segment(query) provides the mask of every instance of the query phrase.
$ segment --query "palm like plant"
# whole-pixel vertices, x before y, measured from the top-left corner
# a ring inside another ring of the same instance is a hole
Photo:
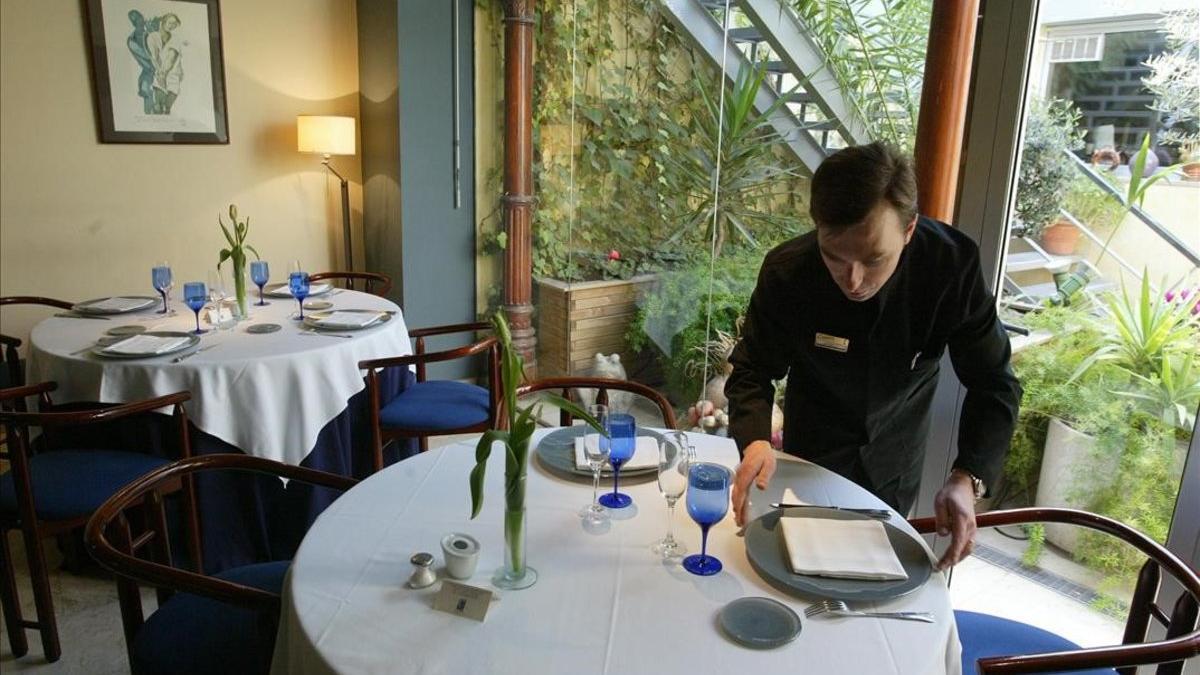
[[[686,214],[680,227],[667,241],[672,244],[702,228],[718,257],[730,238],[735,235],[751,246],[758,246],[753,232],[756,227],[770,227],[791,231],[797,229],[799,221],[792,215],[774,214],[765,209],[769,202],[788,194],[778,189],[787,179],[798,177],[798,173],[777,156],[776,150],[784,140],[771,124],[770,119],[786,102],[781,96],[764,112],[755,111],[755,98],[767,74],[764,67],[744,68],[726,93],[723,104],[698,77],[693,80],[703,102],[703,112],[697,120],[701,130],[699,145],[674,162],[684,183],[675,187],[687,193],[694,207]]]

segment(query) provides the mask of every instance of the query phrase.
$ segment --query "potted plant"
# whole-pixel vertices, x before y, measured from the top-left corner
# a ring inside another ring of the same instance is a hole
[[[525,545],[526,534],[525,503],[527,469],[532,438],[540,415],[541,405],[518,406],[516,393],[524,373],[523,359],[513,347],[511,333],[502,312],[498,311],[493,316],[494,330],[500,344],[502,403],[503,409],[499,420],[501,428],[485,431],[476,447],[476,465],[471,471],[469,480],[472,504],[471,519],[477,518],[482,508],[486,468],[494,443],[502,443],[505,453],[505,474],[504,481],[505,503],[504,523],[505,545],[504,564],[492,578],[497,587],[510,590],[527,588],[537,581],[537,572],[527,565]],[[596,420],[578,406],[558,395],[543,393],[541,401],[563,409],[582,420],[601,433],[605,433]]]
[[[1158,140],[1163,145],[1180,147],[1179,160],[1186,178],[1200,181],[1200,88],[1196,84],[1200,77],[1200,40],[1195,27],[1200,19],[1200,10],[1190,8],[1165,12],[1163,22],[1167,35],[1167,49],[1146,62],[1152,73],[1143,80],[1143,86],[1156,96],[1151,108],[1162,113],[1164,130]]]
[[[1059,255],[1069,255],[1073,252],[1081,233],[1069,222],[1060,220],[1060,215],[1074,171],[1071,160],[1065,153],[1083,148],[1082,133],[1076,127],[1080,114],[1071,102],[1056,99],[1045,101],[1035,100],[1031,105],[1026,125],[1019,175],[1015,211],[1024,226],[1025,236],[1040,238],[1043,246],[1048,252]]]
[[[240,319],[248,316],[246,277],[247,251],[253,253],[257,259],[261,259],[257,251],[246,242],[249,226],[249,220],[248,216],[244,221],[238,221],[238,213],[236,205],[230,204],[228,213],[233,227],[232,233],[223,222],[219,213],[218,218],[218,223],[228,243],[229,247],[220,251],[219,255],[218,270],[227,259],[231,261],[236,300]]]

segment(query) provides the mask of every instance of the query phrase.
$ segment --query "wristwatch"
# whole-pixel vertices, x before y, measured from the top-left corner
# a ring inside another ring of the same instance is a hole
[[[976,502],[980,501],[986,494],[986,486],[983,480],[973,474],[969,471],[959,467],[955,467],[952,472],[958,472],[968,477],[971,482]]]

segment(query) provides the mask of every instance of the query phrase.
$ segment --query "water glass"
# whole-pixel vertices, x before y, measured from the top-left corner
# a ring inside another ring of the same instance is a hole
[[[152,283],[154,288],[163,297],[163,308],[156,313],[165,314],[169,313],[169,293],[173,286],[173,275],[168,261],[161,261],[156,263],[152,269]]]
[[[731,475],[729,470],[720,465],[702,462],[689,464],[688,470],[687,507],[689,515],[702,529],[702,544],[701,553],[688,556],[682,562],[683,567],[691,573],[702,576],[714,575],[722,570],[722,564],[717,558],[706,554],[707,535],[711,526],[721,521],[727,513],[730,500]]]
[[[195,312],[196,320],[196,328],[194,333],[198,335],[208,332],[200,327],[199,316],[200,312],[208,301],[208,291],[204,282],[188,282],[184,284],[184,298],[186,305]]]
[[[208,296],[212,309],[216,312],[212,313],[214,326],[219,330],[233,325],[232,317],[227,321],[223,318],[222,313],[228,295],[225,277],[218,269],[208,271],[207,276]]]
[[[610,451],[610,440],[606,435],[609,431],[608,406],[597,404],[588,407],[588,413],[597,420],[604,430],[604,434],[592,433],[586,433],[584,437],[584,454],[593,475],[593,497],[591,502],[581,510],[580,515],[588,522],[592,524],[601,524],[609,520],[609,514],[599,500],[598,495],[598,488],[602,466],[609,461]]]
[[[303,303],[309,292],[309,277],[308,273],[302,270],[299,261],[293,261],[290,266],[289,273],[289,289],[291,293],[297,300],[300,306],[299,315],[299,319],[303,322]]]
[[[673,522],[676,503],[686,490],[688,483],[689,445],[686,436],[681,432],[676,432],[669,438],[665,438],[659,443],[658,484],[660,492],[667,501],[668,509],[668,522],[666,536],[654,544],[650,549],[664,560],[672,560],[682,557],[687,548],[673,536]]]
[[[636,425],[634,417],[630,414],[624,413],[609,413],[608,418],[608,426],[610,437],[610,452],[609,461],[613,468],[614,485],[612,493],[607,493],[599,498],[599,503],[610,509],[626,508],[632,504],[632,499],[629,495],[618,492],[620,467],[633,456],[636,445]]]
[[[250,273],[252,282],[258,287],[260,294],[260,301],[256,304],[259,306],[265,306],[269,304],[264,298],[264,287],[269,280],[270,276],[268,262],[261,260],[250,261]]]

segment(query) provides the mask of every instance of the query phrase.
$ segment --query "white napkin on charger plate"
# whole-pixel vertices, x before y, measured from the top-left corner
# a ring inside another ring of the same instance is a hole
[[[111,297],[100,301],[88,304],[82,307],[86,311],[104,313],[118,313],[132,310],[146,305],[147,301],[143,298],[117,297]]]
[[[266,289],[266,294],[273,297],[293,297],[288,283],[283,283]],[[322,281],[323,282],[310,283],[309,292],[308,297],[319,295],[331,290],[332,287],[330,283]]]
[[[161,354],[175,349],[191,341],[186,337],[168,337],[145,335],[135,335],[105,348],[104,352],[129,355],[148,355]]]
[[[890,543],[883,523],[872,519],[839,519],[816,517],[799,514],[795,516],[785,515],[779,519],[780,530],[792,571],[798,574],[847,579],[880,580],[903,580],[909,578]],[[784,491],[783,502],[793,504],[803,504],[790,488]]]
[[[658,444],[656,439],[648,436],[637,436],[636,441],[634,455],[622,465],[621,470],[640,469],[658,466]],[[578,469],[590,472],[590,466],[587,461],[584,449],[585,440],[589,437],[597,440],[600,434],[588,434],[575,438],[575,462]],[[609,465],[608,470],[612,470]]]
[[[382,312],[366,312],[334,311],[324,317],[316,319],[316,323],[323,326],[354,327],[361,328],[371,325],[381,320],[384,315]]]

